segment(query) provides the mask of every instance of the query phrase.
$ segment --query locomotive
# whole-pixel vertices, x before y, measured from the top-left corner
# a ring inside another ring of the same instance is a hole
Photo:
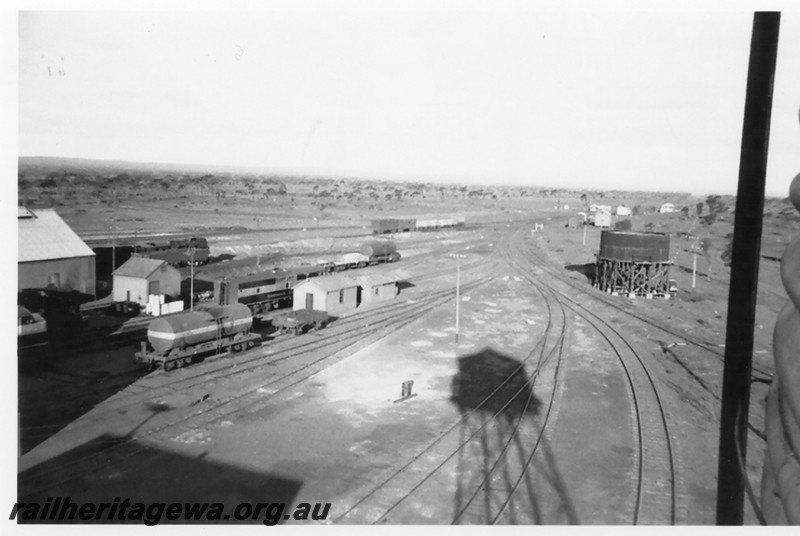
[[[196,266],[203,265],[209,262],[209,248],[207,240],[201,237],[193,237],[189,239],[178,239],[167,242],[155,243],[150,242],[146,243],[139,243],[133,246],[133,254],[138,256],[162,260],[173,266],[179,267],[193,264]]]
[[[354,268],[360,268],[400,260],[401,256],[393,242],[376,240],[364,244],[359,252],[345,254],[336,259],[319,260],[317,266],[306,266],[287,269],[277,268],[239,277],[222,277],[214,280],[214,294],[216,303],[220,305],[243,304],[250,308],[255,315],[274,309],[288,307],[292,302],[292,289],[297,283],[306,279]]]
[[[148,326],[147,337],[153,351],[148,351],[147,344],[143,340],[141,350],[135,353],[135,362],[154,368],[161,366],[166,370],[178,368],[203,359],[211,355],[219,355],[230,351],[237,352],[262,344],[262,339],[259,334],[251,332],[253,316],[249,308],[241,303],[223,306],[215,306],[204,311],[184,312],[153,319]]]

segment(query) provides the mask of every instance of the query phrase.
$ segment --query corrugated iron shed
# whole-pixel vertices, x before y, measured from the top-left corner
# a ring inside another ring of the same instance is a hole
[[[330,292],[339,290],[358,286],[357,282],[351,278],[339,275],[334,275],[330,276],[322,276],[302,281],[293,287],[296,288],[301,285],[313,284],[326,291],[326,292]]]
[[[93,252],[53,209],[39,209],[32,211],[23,207],[18,207],[18,262],[28,262],[94,256]]]
[[[141,278],[147,278],[162,266],[166,264],[166,261],[141,257],[131,257],[130,259],[114,271],[113,275]]]

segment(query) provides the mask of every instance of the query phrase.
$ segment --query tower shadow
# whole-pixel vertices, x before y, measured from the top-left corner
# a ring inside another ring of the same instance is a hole
[[[457,524],[528,524],[579,523],[565,486],[556,469],[554,456],[543,433],[542,417],[543,403],[534,393],[529,373],[522,362],[489,347],[458,359],[458,372],[452,379],[451,402],[457,406],[462,416],[460,431],[460,445],[457,462],[453,522]]]
[[[261,471],[210,458],[207,451],[190,453],[162,447],[146,440],[132,439],[136,431],[156,415],[173,410],[169,405],[148,404],[151,414],[133,430],[124,436],[105,434],[17,474],[18,503],[51,505],[50,512],[36,515],[28,509],[21,509],[15,521],[21,524],[244,524],[270,525],[284,523],[293,512],[302,481],[279,471]],[[84,515],[79,507],[86,504],[98,505],[107,504],[106,508],[95,515]],[[179,505],[180,515],[170,516],[165,513],[166,505]],[[256,509],[258,504],[276,505]]]

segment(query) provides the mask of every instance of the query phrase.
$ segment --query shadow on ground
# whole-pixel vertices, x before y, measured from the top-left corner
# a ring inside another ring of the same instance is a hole
[[[595,263],[589,263],[585,264],[578,264],[566,265],[565,268],[566,270],[579,273],[586,277],[589,282],[592,283],[596,280],[597,272]]]
[[[554,455],[543,432],[543,403],[536,395],[523,362],[488,347],[477,352],[458,358],[458,373],[453,377],[451,399],[462,415],[460,437],[465,447],[459,450],[457,473],[458,480],[454,500],[454,524],[578,524],[578,518],[568,492],[556,466]]]
[[[200,452],[192,455],[177,452],[181,445],[169,450],[125,436],[104,435],[18,474],[18,502],[46,504],[48,498],[61,498],[60,507],[44,520],[26,519],[26,511],[21,511],[18,516],[18,523],[140,524],[157,520],[159,524],[211,524],[215,523],[238,524],[274,524],[286,522],[287,514],[294,514],[295,500],[302,485],[301,481],[276,473],[250,470],[207,458],[208,452],[197,445],[183,448]],[[169,519],[165,510],[154,503],[209,504],[196,519]],[[82,519],[77,512],[69,517],[71,509],[66,506],[66,498],[75,505],[110,503],[99,518]],[[153,405],[151,416],[173,410],[168,406]],[[257,503],[284,504],[285,508],[266,506],[255,512]],[[118,503],[115,514],[109,518],[110,504]],[[142,503],[145,507],[136,515],[134,503]],[[246,519],[237,519],[236,511],[243,515],[249,511]],[[128,500],[128,508],[122,513],[122,503]],[[269,461],[269,452],[263,452],[263,460]],[[250,505],[237,508],[242,502]],[[63,512],[64,518],[56,519]]]

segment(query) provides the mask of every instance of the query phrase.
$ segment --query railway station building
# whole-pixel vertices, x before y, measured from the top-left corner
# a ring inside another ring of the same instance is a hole
[[[32,210],[18,206],[18,291],[25,289],[54,289],[68,291],[75,291],[94,296],[96,284],[96,261],[95,254],[58,214],[54,209],[40,209]]]
[[[359,283],[348,277],[337,275],[330,275],[308,279],[299,283],[293,287],[293,310],[308,309],[327,312],[334,315],[352,311],[356,309],[360,303]]]
[[[163,260],[140,257],[132,257],[113,272],[113,289],[112,293],[114,302],[135,302],[143,306],[147,305],[151,295],[177,296],[180,294],[181,282],[180,272]]]

